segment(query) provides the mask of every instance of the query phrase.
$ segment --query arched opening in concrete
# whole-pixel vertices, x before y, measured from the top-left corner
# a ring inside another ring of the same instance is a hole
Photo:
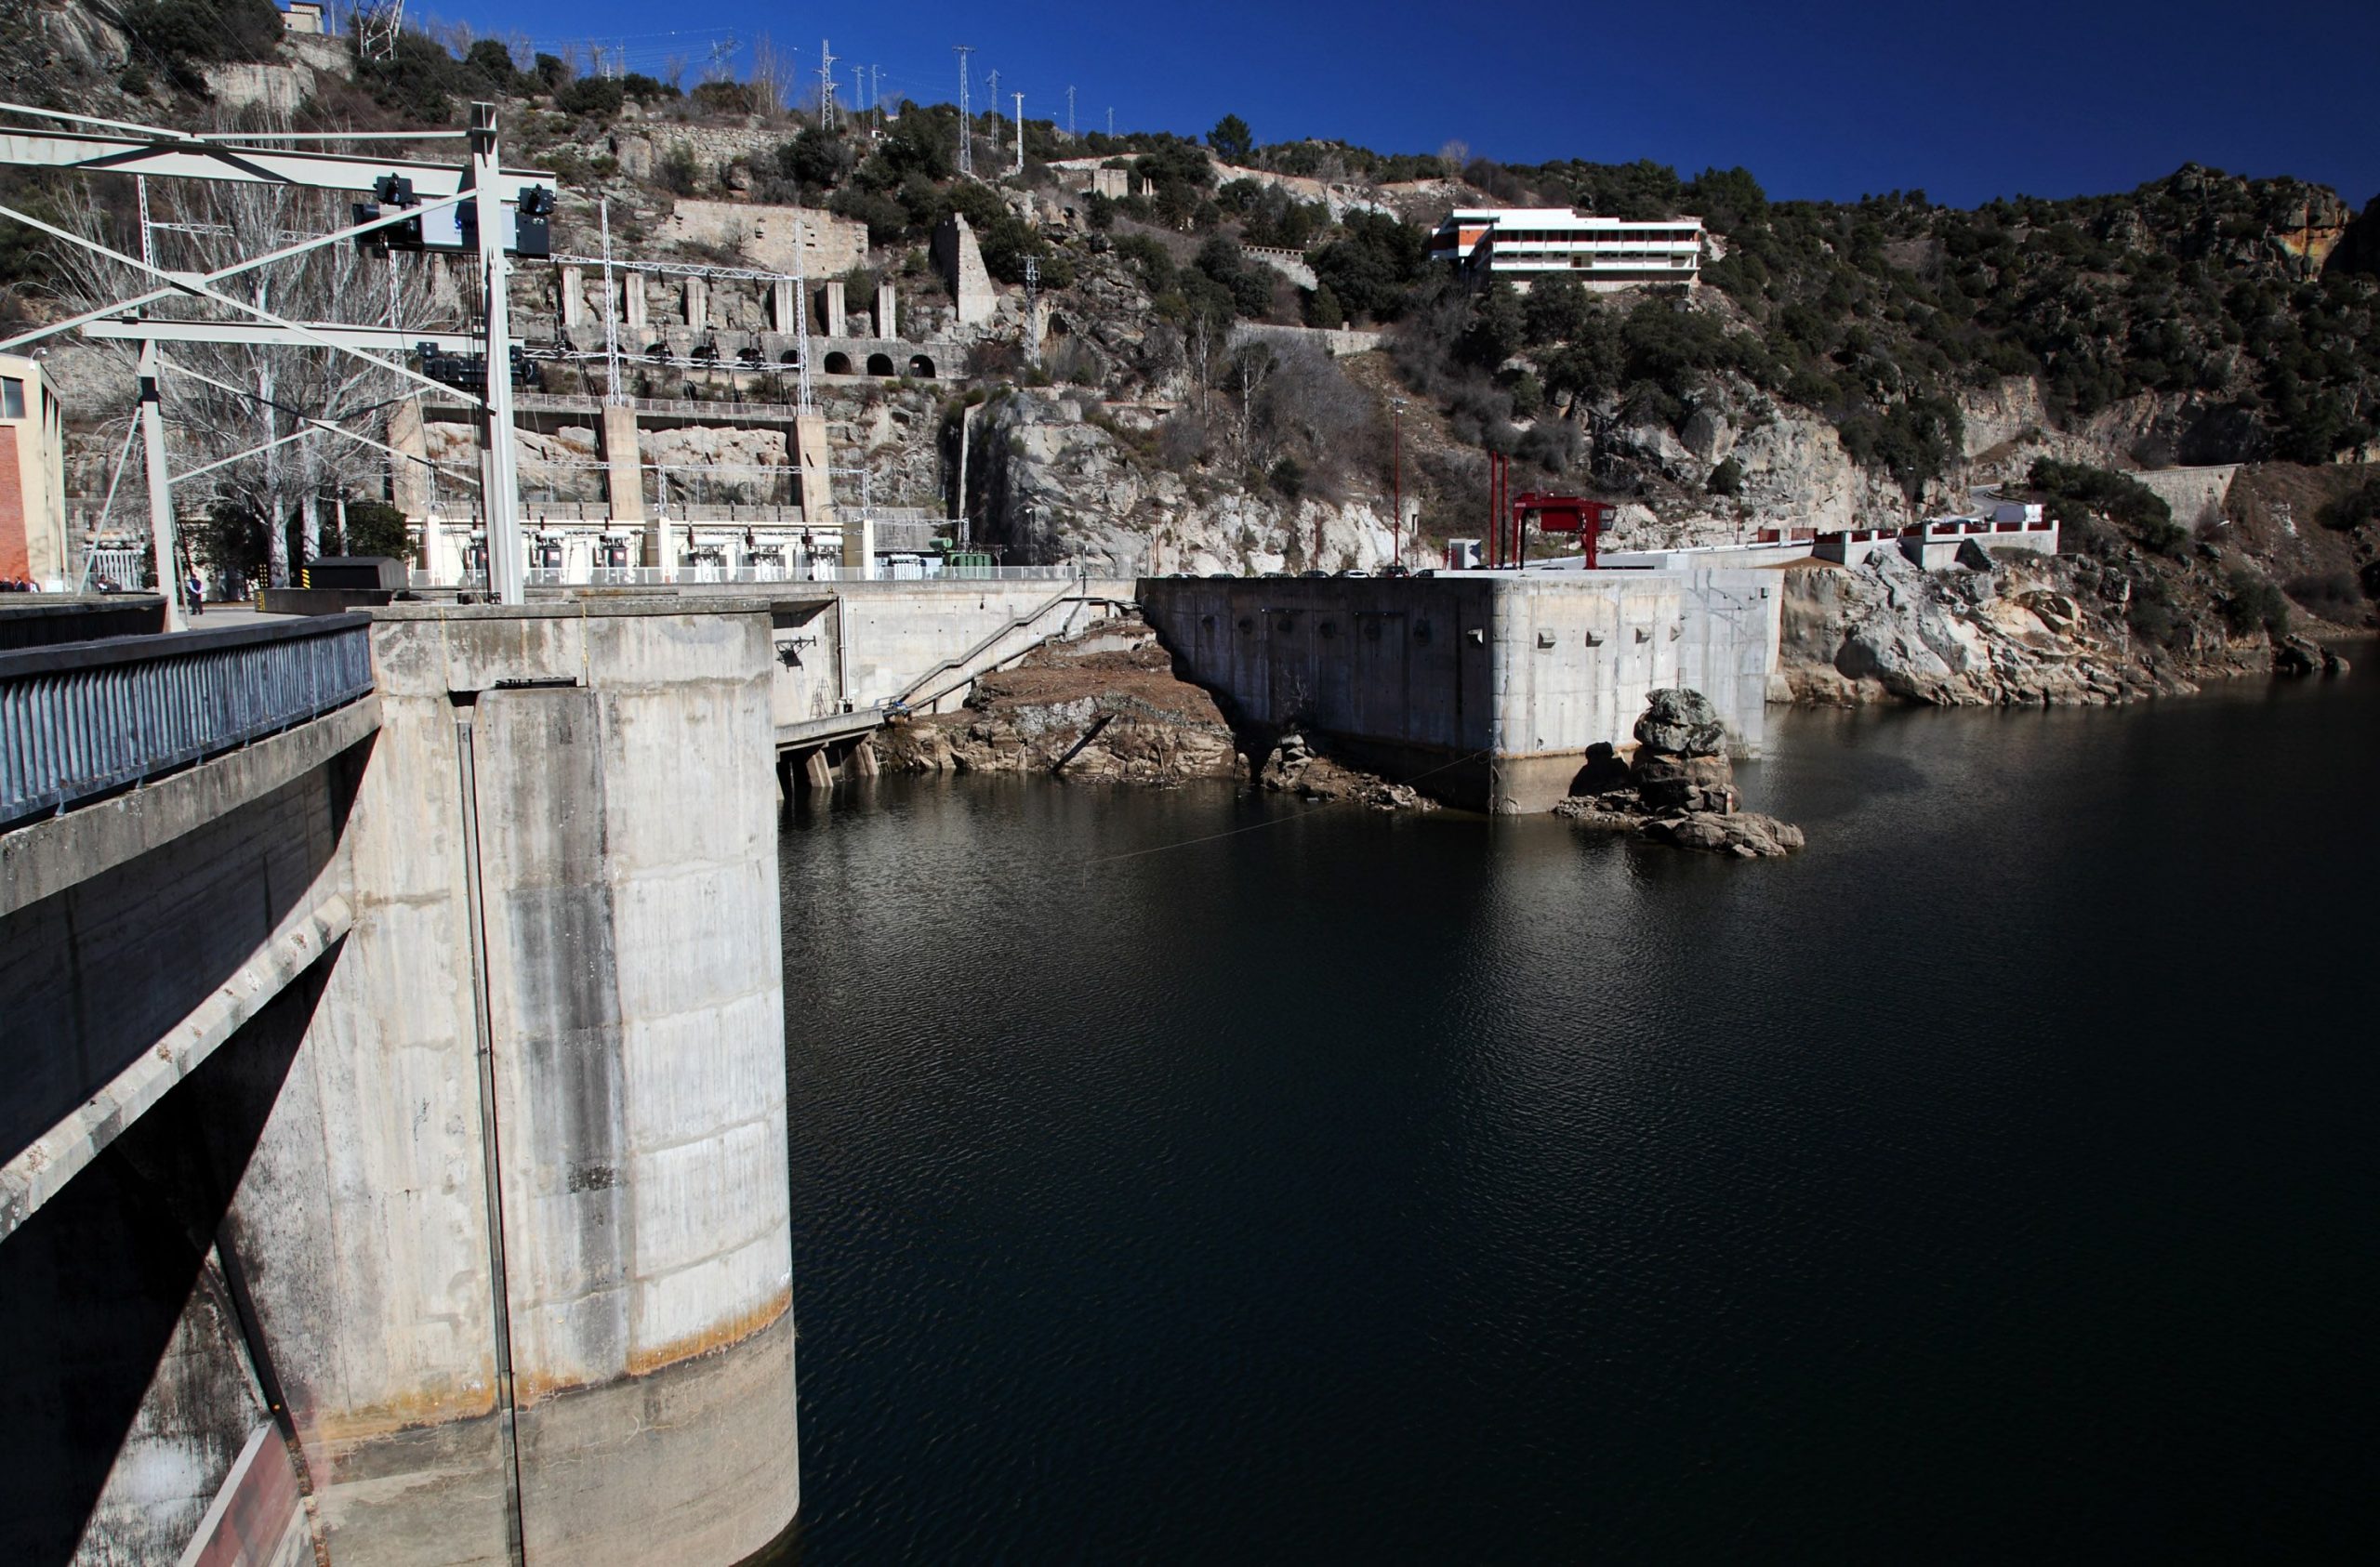
[[[789,349],[781,353],[778,362],[781,365],[791,366],[798,364],[800,361],[800,354],[798,350]]]
[[[840,351],[831,351],[825,356],[824,370],[828,375],[848,375],[852,373],[852,362],[849,355]]]
[[[924,354],[912,356],[909,365],[909,372],[912,375],[924,378],[933,378],[936,373],[932,360]]]
[[[866,373],[871,375],[890,377],[897,374],[891,355],[881,352],[869,354],[866,362]]]

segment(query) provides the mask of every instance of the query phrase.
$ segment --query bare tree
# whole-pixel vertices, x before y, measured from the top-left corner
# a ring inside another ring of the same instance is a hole
[[[799,81],[794,51],[779,49],[769,33],[762,33],[755,43],[750,85],[757,111],[769,120],[780,117],[791,102]]]
[[[1218,365],[1226,349],[1233,317],[1227,312],[1220,311],[1203,298],[1194,304],[1183,326],[1182,356],[1200,422],[1208,420]]]
[[[1263,393],[1276,366],[1271,346],[1260,341],[1248,344],[1234,356],[1233,369],[1239,398],[1236,437],[1241,460],[1263,467],[1270,450],[1260,450],[1257,415]],[[1262,444],[1269,449],[1269,441]]]
[[[321,497],[348,493],[379,494],[391,456],[307,423],[323,420],[385,442],[389,411],[418,386],[361,357],[310,346],[241,346],[190,343],[166,346],[160,391],[173,472],[185,474],[221,462],[177,494],[178,510],[188,512],[208,498],[240,506],[266,525],[271,577],[276,585],[288,579],[287,528],[298,522],[309,557],[318,549]],[[255,184],[160,180],[151,190],[156,265],[201,274],[345,225],[349,217],[332,193]],[[422,326],[431,318],[431,292],[423,257],[374,256],[342,244],[315,247],[227,281],[221,289],[285,319]],[[144,291],[154,280],[123,264],[61,243],[55,255],[58,302],[77,312]],[[134,385],[135,345],[99,340],[90,346],[86,389],[109,388],[116,402]],[[152,313],[175,320],[250,320],[221,306],[188,298],[159,305]],[[84,203],[79,213],[86,237],[138,255],[139,237],[112,234],[94,203]]]

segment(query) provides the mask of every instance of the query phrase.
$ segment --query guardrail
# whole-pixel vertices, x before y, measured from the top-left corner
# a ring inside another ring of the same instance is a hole
[[[576,566],[562,568],[532,568],[525,573],[525,585],[532,587],[601,586],[640,586],[657,587],[716,585],[874,581],[932,582],[1059,581],[1080,575],[1078,568],[1063,565],[945,567],[933,570],[887,562],[871,573],[858,567],[794,565],[789,567],[688,565],[674,568]],[[469,572],[454,580],[437,581],[416,571],[412,586],[485,591],[487,584],[484,573]]]
[[[373,688],[367,614],[346,614],[165,635],[125,637],[0,653],[0,823],[52,811],[178,768],[298,723],[367,695]]]

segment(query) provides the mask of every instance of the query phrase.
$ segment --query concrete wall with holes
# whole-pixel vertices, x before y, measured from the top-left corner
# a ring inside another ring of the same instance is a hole
[[[1706,692],[1727,721],[1739,752],[1756,753],[1764,737],[1766,686],[1777,658],[1779,600],[1771,573],[1700,572],[1436,575],[1431,578],[1144,579],[1139,588],[1144,612],[1187,677],[1213,691],[1238,725],[1262,731],[1301,728],[1335,741],[1350,759],[1412,782],[1454,804],[1499,811],[1544,810],[1565,794],[1589,744],[1627,744],[1651,689],[1685,683]]]

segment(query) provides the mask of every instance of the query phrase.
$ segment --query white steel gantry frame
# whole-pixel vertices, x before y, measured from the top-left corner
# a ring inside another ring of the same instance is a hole
[[[158,346],[174,341],[297,345],[353,355],[476,408],[481,425],[483,507],[486,518],[490,588],[504,604],[523,601],[526,566],[519,527],[518,467],[513,428],[508,292],[509,214],[528,190],[554,188],[552,173],[501,167],[495,106],[474,103],[469,129],[363,133],[192,133],[0,101],[0,114],[43,123],[37,130],[0,125],[0,165],[370,193],[384,177],[410,179],[416,204],[204,273],[161,269],[148,255],[131,256],[1,204],[0,214],[59,241],[89,250],[155,281],[152,288],[0,341],[1,352],[66,331],[139,342],[139,414],[146,452],[154,567],[168,630],[182,625],[173,552],[174,521],[159,384],[166,364]],[[468,203],[473,211],[484,309],[477,332],[403,332],[381,324],[289,321],[214,286],[257,268]],[[422,341],[483,355],[484,393],[477,396],[413,371],[402,357]],[[469,154],[460,164],[433,164],[305,149],[307,143],[441,140],[465,140]],[[155,320],[146,307],[173,298],[203,300],[246,319],[232,321]],[[386,446],[300,411],[300,435],[332,432],[388,451]]]

